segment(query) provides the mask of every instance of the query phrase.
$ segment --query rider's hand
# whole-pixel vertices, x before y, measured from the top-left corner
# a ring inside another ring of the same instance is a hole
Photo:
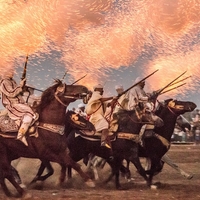
[[[21,80],[20,83],[20,87],[23,88],[25,86],[26,82],[26,78],[25,78]]]
[[[117,96],[113,96],[113,100],[118,100],[118,97]]]
[[[156,100],[159,95],[159,93],[155,91],[154,91],[150,94],[149,99],[149,100],[153,102],[154,101]]]
[[[115,96],[113,96],[113,98],[111,102],[110,101],[111,106],[114,106],[117,102],[118,98]]]
[[[22,91],[25,92],[30,91],[27,89],[29,89],[25,84],[22,88]]]

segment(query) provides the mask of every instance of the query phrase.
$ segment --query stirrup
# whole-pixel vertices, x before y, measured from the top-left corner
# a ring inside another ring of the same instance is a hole
[[[26,141],[25,135],[19,134],[17,137],[17,139],[21,141],[23,143],[24,143],[25,146],[28,146],[27,139]]]
[[[111,149],[111,146],[107,143],[104,141],[102,143],[101,141],[101,146],[105,147],[109,149]]]
[[[32,121],[30,125],[29,124],[30,128],[39,118],[39,114],[37,113],[35,113],[35,116]]]

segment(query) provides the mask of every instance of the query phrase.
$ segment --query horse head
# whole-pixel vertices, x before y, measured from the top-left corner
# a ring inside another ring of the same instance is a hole
[[[83,99],[87,96],[88,92],[88,90],[85,86],[79,85],[67,85],[61,81],[59,80],[55,80],[55,84],[44,91],[41,98],[41,101],[38,107],[42,110],[53,101],[56,100],[60,104],[65,107],[66,107],[70,104],[69,103],[76,101],[78,99]]]
[[[171,112],[177,116],[178,116],[185,113],[185,112],[189,112],[193,111],[196,107],[196,104],[192,102],[188,101],[181,101],[170,99],[166,100],[165,100],[164,104]]]
[[[156,126],[156,127],[160,127],[164,125],[162,124],[164,124],[162,119],[156,115],[148,108],[146,108],[148,107],[143,104],[145,103],[141,103],[139,102],[136,107],[135,110],[136,108],[136,113],[139,113],[139,115],[138,115],[140,119],[140,121],[145,123],[148,124],[152,124]]]
[[[90,121],[86,119],[82,116],[78,114],[73,111],[69,111],[71,110],[67,111],[66,116],[66,122],[70,123],[71,126],[76,129],[83,130],[95,131],[95,127],[94,126]]]

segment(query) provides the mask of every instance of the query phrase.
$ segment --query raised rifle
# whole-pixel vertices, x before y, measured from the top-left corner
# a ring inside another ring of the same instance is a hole
[[[160,93],[159,92],[160,95],[166,93],[170,91],[178,88],[186,84],[187,83],[182,83],[184,84],[179,85],[167,90]]]
[[[177,77],[172,81],[166,85],[166,86],[159,90],[155,91],[157,94],[158,95],[162,93],[166,88],[171,86],[176,83],[173,83],[187,72],[186,70],[185,72],[184,72],[180,75]],[[177,83],[180,81],[175,82]]]
[[[84,78],[85,77],[87,76],[87,74],[77,80],[70,85],[73,85]]]
[[[191,77],[192,76],[187,76],[189,77],[186,77],[180,80],[173,83],[168,87],[170,87],[179,83]]]
[[[117,96],[118,99],[120,97],[131,89],[139,84],[144,81],[151,76],[156,73],[159,69],[156,70],[147,76],[142,79],[141,80],[130,87]]]
[[[24,67],[23,72],[21,79],[22,80],[26,78],[27,65],[28,61],[28,54],[27,54]]]

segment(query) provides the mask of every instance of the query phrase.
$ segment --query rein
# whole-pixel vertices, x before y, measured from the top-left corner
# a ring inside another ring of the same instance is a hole
[[[168,109],[173,115],[177,116],[172,109],[168,106],[167,107]]]
[[[68,105],[62,102],[58,96],[56,95],[58,94],[54,94],[55,99],[62,105],[65,107],[69,106]]]

